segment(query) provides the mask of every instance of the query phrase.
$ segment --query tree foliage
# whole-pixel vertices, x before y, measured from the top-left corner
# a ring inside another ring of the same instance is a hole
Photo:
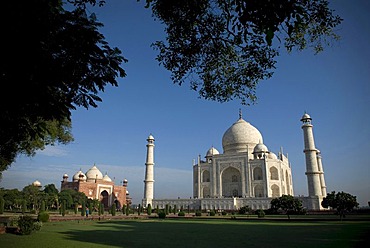
[[[88,15],[83,7],[77,6],[70,11],[64,10],[63,1],[55,0],[30,0],[28,1],[7,1],[2,4],[2,11],[8,15],[2,15],[2,31],[5,35],[3,40],[0,73],[1,91],[8,96],[0,98],[0,172],[6,169],[15,159],[18,154],[34,155],[36,150],[58,143],[66,144],[73,140],[71,132],[71,111],[79,107],[97,107],[97,102],[102,101],[98,95],[107,85],[118,86],[116,78],[125,76],[125,71],[120,67],[121,63],[126,61],[119,49],[110,47],[105,38],[98,30],[103,25],[97,21],[95,14]]]
[[[303,208],[301,200],[292,196],[293,195],[282,195],[281,197],[272,199],[271,202],[271,208],[273,212],[277,212],[280,210],[287,214],[289,220],[290,218],[290,214],[300,214],[303,212]]]
[[[101,99],[98,95],[107,85],[118,86],[116,78],[126,76],[121,64],[127,61],[117,47],[110,47],[98,29],[104,25],[97,21],[96,15],[85,10],[87,5],[104,5],[105,0],[66,0],[74,7],[67,11],[62,0],[30,0],[28,1],[5,1],[2,5],[3,12],[8,14],[2,16],[4,38],[1,53],[0,75],[1,89],[8,96],[0,98],[0,172],[8,168],[19,154],[34,155],[36,150],[43,149],[48,145],[67,144],[73,140],[71,118],[71,111],[79,107],[97,107]],[[154,17],[165,25],[166,41],[155,41],[152,46],[158,50],[157,61],[172,73],[171,78],[175,84],[189,83],[192,90],[196,90],[201,98],[223,102],[238,99],[244,104],[254,103],[256,99],[256,88],[259,82],[272,76],[282,46],[288,51],[312,48],[316,54],[338,37],[335,33],[335,29],[343,20],[330,9],[328,0],[183,0],[179,1],[167,0],[145,0],[147,8],[151,9]]]
[[[321,203],[322,207],[327,208],[331,208],[336,210],[340,217],[341,220],[347,213],[351,212],[354,208],[359,206],[359,205],[356,198],[357,197],[345,192],[339,192],[335,193],[335,191],[330,192],[332,193],[328,193],[326,197],[324,197],[322,202]]]
[[[157,41],[153,45],[160,52],[156,60],[172,73],[172,79],[175,84],[181,85],[187,81],[192,89],[198,91],[201,98],[224,102],[239,98],[243,104],[255,103],[256,97],[255,91],[259,81],[272,77],[276,61],[282,46],[289,52],[294,49],[301,50],[311,47],[315,53],[322,51],[324,47],[340,37],[334,33],[334,28],[341,23],[342,19],[329,8],[328,0],[184,0],[180,1],[166,0],[147,0],[147,6],[152,8],[154,16],[165,25],[166,41]]]

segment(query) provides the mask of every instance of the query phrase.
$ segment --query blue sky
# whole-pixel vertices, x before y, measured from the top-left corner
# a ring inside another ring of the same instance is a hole
[[[199,155],[203,156],[212,145],[222,152],[221,136],[238,118],[239,107],[243,112],[243,118],[259,129],[269,150],[277,153],[283,146],[284,153],[288,153],[292,168],[295,195],[307,195],[307,185],[300,118],[306,110],[313,119],[316,146],[322,153],[325,176],[328,191],[344,191],[356,195],[360,205],[365,206],[370,199],[370,158],[369,126],[370,120],[370,50],[369,46],[370,34],[370,3],[366,1],[332,1],[331,5],[344,20],[338,31],[342,39],[318,55],[314,55],[312,51],[282,53],[278,60],[276,71],[272,79],[261,82],[257,91],[258,103],[251,106],[243,106],[237,101],[221,103],[199,99],[197,93],[190,90],[188,85],[179,86],[172,84],[169,72],[159,65],[155,59],[157,52],[150,47],[151,43],[164,37],[163,26],[152,18],[150,10],[144,8],[144,2],[112,0],[105,7],[97,9],[97,18],[106,25],[101,30],[110,44],[119,47],[129,62],[123,65],[128,77],[118,79],[120,87],[107,87],[104,93],[99,94],[103,100],[96,109],[77,109],[72,115],[74,142],[66,146],[49,147],[32,158],[20,156],[3,175],[0,187],[20,189],[38,179],[43,185],[53,183],[59,188],[63,173],[67,173],[70,177],[81,168],[85,172],[95,164],[103,173],[107,173],[118,184],[125,178],[129,181],[128,188],[135,204],[143,198],[146,148],[146,139],[150,133],[155,137],[155,198],[192,197],[192,161]]]

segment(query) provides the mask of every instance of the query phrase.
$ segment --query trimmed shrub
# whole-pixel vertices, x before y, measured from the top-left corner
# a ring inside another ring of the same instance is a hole
[[[112,216],[115,216],[116,214],[116,205],[114,202],[111,207],[111,212]]]
[[[42,213],[41,211],[38,215],[37,220],[41,222],[48,222],[49,218],[49,213],[48,213],[44,211]]]
[[[177,212],[177,205],[174,205],[173,212],[175,215]]]
[[[81,215],[81,216],[85,216],[86,212],[86,206],[85,202],[82,202]]]
[[[77,214],[78,210],[78,205],[76,202],[74,205],[74,214]]]
[[[27,210],[27,205],[26,200],[23,200],[22,203],[22,214],[26,214],[25,213]]]
[[[168,215],[169,213],[169,206],[167,203],[165,206],[165,214]]]
[[[166,217],[166,213],[164,211],[160,211],[158,214],[158,218],[163,219]]]
[[[141,213],[141,209],[142,210],[141,208],[141,204],[139,204],[138,207],[138,215],[142,214]]]
[[[178,211],[178,216],[184,217],[185,216],[185,212],[181,211],[179,213]]]
[[[46,211],[45,210],[45,201],[43,200],[41,201],[40,212]]]
[[[250,210],[249,206],[244,206],[240,208],[238,212],[240,214],[247,214],[251,211]]]
[[[222,211],[222,213],[220,213],[224,216],[228,214],[227,213],[226,211]]]
[[[210,216],[215,216],[215,214],[216,214],[214,210],[211,210],[209,213]]]
[[[34,231],[38,231],[41,230],[42,224],[43,223],[39,221],[35,221],[34,224],[33,229]]]
[[[264,218],[265,217],[265,213],[264,210],[260,209],[258,211],[257,209],[257,214],[258,218]]]
[[[0,197],[0,214],[3,214],[4,213],[4,209],[5,201],[3,197],[1,195]]]
[[[66,203],[67,202],[63,201],[61,207],[61,215],[64,216],[65,216],[66,212]]]
[[[199,210],[198,209],[195,213],[196,216],[202,216],[202,212]]]
[[[152,209],[151,204],[148,204],[147,209],[147,214],[150,215],[151,215],[152,211]]]
[[[30,235],[33,230],[34,230],[34,226],[35,220],[30,216],[24,215],[26,216],[20,216],[18,220],[19,233],[23,235]]]

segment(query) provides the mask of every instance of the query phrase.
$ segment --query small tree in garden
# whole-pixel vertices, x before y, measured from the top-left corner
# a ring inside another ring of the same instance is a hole
[[[94,208],[93,207],[93,203],[91,200],[88,204],[88,208],[91,215],[92,215]]]
[[[98,214],[99,216],[102,215],[102,204],[99,203],[98,210]]]
[[[125,211],[126,216],[128,216],[130,213],[130,207],[128,204]]]
[[[141,208],[141,204],[139,204],[138,207],[138,215],[140,215],[142,210]]]
[[[3,214],[4,213],[4,209],[5,201],[3,197],[1,195],[0,197],[0,214]]]
[[[43,200],[41,201],[40,212],[44,212],[45,210],[45,201]]]
[[[169,213],[169,206],[167,203],[165,206],[165,214],[168,215]]]
[[[152,211],[152,207],[151,204],[148,204],[147,210],[147,214],[150,215],[151,215]]]
[[[247,206],[244,206],[239,209],[238,213],[241,214],[248,214],[250,212],[250,208],[247,204]]]
[[[330,207],[336,210],[339,215],[341,220],[344,216],[345,218],[345,214],[350,212],[356,207],[359,205],[356,199],[356,196],[354,196],[348,193],[344,192],[339,192],[335,193],[335,191],[330,192],[332,193],[328,193],[326,197],[324,197],[322,203],[321,202],[322,207],[326,208]]]
[[[111,212],[112,216],[115,216],[116,214],[116,205],[114,202],[111,207]]]
[[[49,219],[49,212],[48,214],[45,210],[44,212],[40,212],[38,215],[38,216],[37,220],[41,222],[47,222]]]
[[[271,202],[271,208],[272,210],[277,211],[280,209],[287,214],[288,218],[289,220],[290,218],[290,214],[296,213],[300,214],[301,212],[302,214],[303,208],[301,200],[290,195],[282,195],[281,197],[272,199]]]
[[[74,206],[74,214],[77,214],[78,210],[78,203],[75,203]]]
[[[37,228],[35,225],[35,220],[30,216],[26,215],[24,216],[20,216],[18,219],[18,225],[20,234],[25,235],[30,235],[32,231],[36,230]]]
[[[265,213],[264,210],[260,209],[256,211],[258,218],[264,218],[265,217]]]
[[[156,208],[156,212],[158,215],[159,211],[159,205],[157,205]]]
[[[126,210],[127,206],[124,204],[122,207],[122,213],[125,214],[126,214]]]
[[[178,211],[177,210],[177,205],[174,205],[173,212],[175,215]]]
[[[101,215],[104,215],[104,209],[105,211],[104,204],[103,203],[99,203],[101,204],[99,205],[101,209]]]
[[[26,200],[23,199],[22,202],[22,214],[24,215],[27,210],[27,204]]]
[[[83,200],[81,210],[81,216],[85,216],[86,206],[85,202]]]
[[[66,201],[63,200],[61,207],[61,215],[64,216],[65,216],[66,208]]]

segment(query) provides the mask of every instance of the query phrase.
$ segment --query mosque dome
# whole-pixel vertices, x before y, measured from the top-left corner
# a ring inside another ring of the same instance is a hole
[[[103,175],[99,169],[94,165],[93,167],[89,169],[86,173],[87,180],[103,179]]]
[[[268,154],[268,158],[271,159],[277,159],[277,155],[275,153],[271,152]]]
[[[219,151],[215,148],[213,146],[207,151],[206,156],[207,157],[209,157],[214,155],[218,155],[219,153]]]
[[[33,182],[32,185],[36,187],[41,187],[41,183],[37,180]]]
[[[75,182],[80,180],[81,177],[82,181],[86,181],[86,179],[87,179],[85,174],[80,170],[79,171],[75,173],[73,177],[73,181],[75,181]]]
[[[229,129],[227,129],[223,136],[222,140],[222,144],[224,153],[231,153],[246,152],[248,147],[252,148],[256,145],[263,142],[262,136],[258,129],[253,126],[242,118],[238,118],[240,119],[232,125]]]
[[[110,178],[106,173],[103,178],[103,180],[108,182],[112,182],[111,178]]]
[[[264,152],[268,152],[268,148],[262,143],[258,143],[260,144],[257,144],[254,148],[253,152],[256,153]]]
[[[302,116],[301,121],[305,123],[306,121],[306,123],[311,121],[312,119],[309,114],[306,113]]]

